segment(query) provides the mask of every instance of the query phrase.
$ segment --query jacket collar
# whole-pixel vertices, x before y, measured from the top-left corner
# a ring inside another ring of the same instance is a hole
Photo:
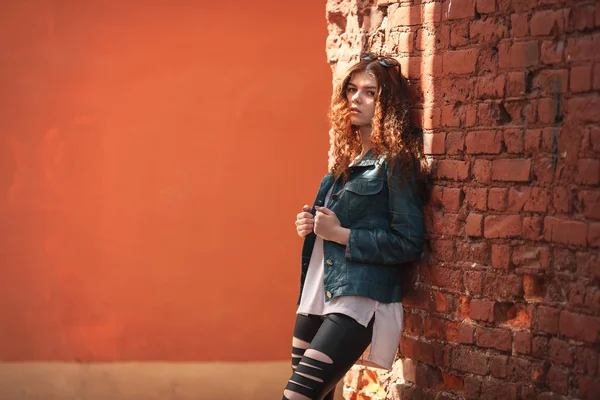
[[[371,149],[357,162],[351,164],[351,167],[356,167],[356,166],[360,167],[371,166],[375,165],[380,162],[381,162],[382,158],[383,157],[378,157],[374,155]]]

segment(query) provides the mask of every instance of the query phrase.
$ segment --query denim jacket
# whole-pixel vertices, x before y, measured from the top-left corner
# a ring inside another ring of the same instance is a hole
[[[414,191],[415,180],[413,176],[410,182],[399,184],[397,174],[390,175],[387,163],[383,157],[376,157],[369,151],[359,162],[350,167],[348,180],[344,183],[342,178],[336,179],[329,173],[322,179],[311,213],[315,215],[315,206],[325,206],[335,213],[343,227],[351,229],[347,246],[325,240],[323,244],[324,256],[324,293],[326,302],[338,296],[351,295],[365,296],[386,303],[402,301],[401,284],[399,277],[399,269],[404,264],[420,258],[424,230],[423,223],[422,203]],[[302,267],[300,292],[301,296],[316,236],[313,232],[305,237],[302,253]],[[324,204],[325,196],[333,185],[332,194],[327,204]]]

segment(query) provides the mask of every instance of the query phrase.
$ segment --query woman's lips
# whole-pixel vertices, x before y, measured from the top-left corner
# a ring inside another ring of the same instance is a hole
[[[353,108],[351,108],[350,113],[353,114],[357,114],[361,112],[357,109]]]

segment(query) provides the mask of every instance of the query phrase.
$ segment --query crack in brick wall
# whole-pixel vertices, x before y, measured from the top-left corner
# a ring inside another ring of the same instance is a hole
[[[414,285],[405,297],[405,327],[394,369],[389,372],[356,367],[346,376],[345,399],[527,399],[600,398],[600,248],[600,4],[593,1],[555,0],[467,0],[425,1],[328,0],[327,5],[328,36],[327,53],[335,83],[362,51],[369,50],[396,56],[410,85],[413,122],[423,129],[426,154],[431,165],[432,197],[425,212],[429,243],[423,259],[414,270]]]

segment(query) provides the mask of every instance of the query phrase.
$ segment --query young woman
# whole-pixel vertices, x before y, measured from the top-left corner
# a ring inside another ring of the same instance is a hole
[[[427,173],[422,148],[422,138],[409,127],[407,89],[397,60],[366,52],[349,71],[334,93],[331,108],[331,119],[334,135],[334,162],[328,174],[323,178],[313,207],[305,206],[296,219],[297,233],[304,238],[300,295],[292,345],[292,374],[283,393],[283,400],[332,399],[336,384],[359,358],[365,353],[364,364],[390,369],[398,346],[403,317],[400,271],[405,264],[420,258],[423,233],[422,205]]]

